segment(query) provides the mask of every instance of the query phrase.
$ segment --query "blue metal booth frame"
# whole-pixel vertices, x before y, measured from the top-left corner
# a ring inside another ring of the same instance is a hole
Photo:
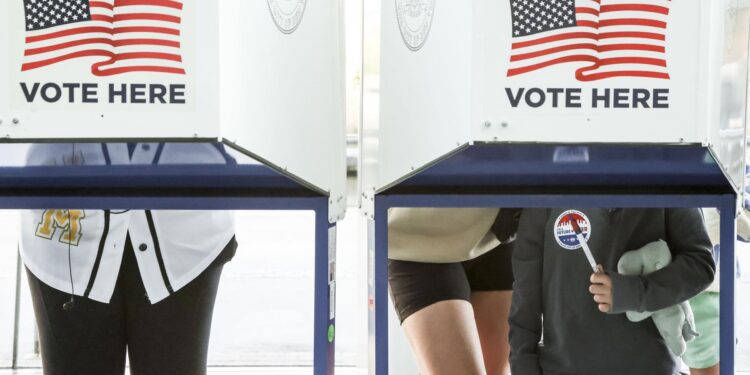
[[[370,373],[380,375],[388,374],[388,224],[388,209],[395,207],[543,207],[556,208],[579,207],[660,207],[664,208],[687,207],[714,207],[720,210],[721,269],[720,322],[721,374],[734,374],[735,336],[735,255],[734,250],[737,195],[709,150],[700,145],[567,145],[529,144],[476,144],[465,147],[408,179],[375,195],[373,220],[369,222],[369,291]]]
[[[164,165],[108,166],[22,167],[0,167],[0,209],[36,209],[68,207],[79,209],[100,209],[123,210],[127,209],[192,210],[310,210],[315,212],[314,317],[314,374],[319,375],[334,374],[335,319],[329,312],[334,297],[329,286],[335,279],[335,271],[329,264],[329,245],[335,242],[335,224],[329,223],[329,196],[310,189],[262,164],[234,164],[230,165]]]

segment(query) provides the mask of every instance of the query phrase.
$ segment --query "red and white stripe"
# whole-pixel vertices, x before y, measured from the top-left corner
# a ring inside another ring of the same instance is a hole
[[[577,26],[545,32],[519,38],[513,38],[511,62],[508,72],[509,77],[539,70],[550,66],[567,63],[584,63],[584,67],[577,69],[576,78],[581,81],[591,81],[615,77],[639,77],[669,79],[667,68],[665,42],[670,0],[576,0]]]
[[[81,22],[35,31],[27,32],[24,60],[22,70],[26,71],[81,57],[98,56],[102,58],[91,66],[93,75],[104,76],[133,72],[152,72],[185,74],[181,53],[181,16],[183,5],[181,1],[175,0],[103,0],[90,2],[91,21]]]

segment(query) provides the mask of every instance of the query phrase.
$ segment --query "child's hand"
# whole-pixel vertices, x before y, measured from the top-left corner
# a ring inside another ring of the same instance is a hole
[[[591,275],[590,281],[592,285],[589,288],[590,293],[592,293],[594,301],[598,303],[598,307],[601,312],[607,313],[611,311],[612,301],[612,287],[611,278],[607,275],[603,273],[595,273]]]

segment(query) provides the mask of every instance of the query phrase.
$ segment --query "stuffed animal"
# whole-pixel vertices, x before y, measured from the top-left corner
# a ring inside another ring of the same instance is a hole
[[[682,356],[686,349],[686,343],[691,341],[699,335],[695,330],[695,324],[692,309],[687,301],[653,312],[643,312],[629,311],[625,313],[631,322],[640,322],[651,317],[670,350],[677,356]],[[671,263],[671,253],[666,242],[660,240],[648,244],[640,249],[627,252],[621,258],[618,263],[618,273],[625,275],[647,275],[664,267]]]

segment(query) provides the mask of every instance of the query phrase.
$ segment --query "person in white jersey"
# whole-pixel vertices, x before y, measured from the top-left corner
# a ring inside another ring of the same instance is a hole
[[[223,265],[233,258],[237,245],[234,235],[234,217],[232,211],[191,211],[99,210],[53,207],[46,209],[24,211],[21,215],[21,255],[27,271],[39,333],[44,374],[124,375],[127,352],[131,374],[205,374],[213,308]],[[108,166],[187,164],[236,164],[220,144],[161,143],[77,144],[34,145],[30,148],[27,159],[28,166],[63,166],[67,165]]]

